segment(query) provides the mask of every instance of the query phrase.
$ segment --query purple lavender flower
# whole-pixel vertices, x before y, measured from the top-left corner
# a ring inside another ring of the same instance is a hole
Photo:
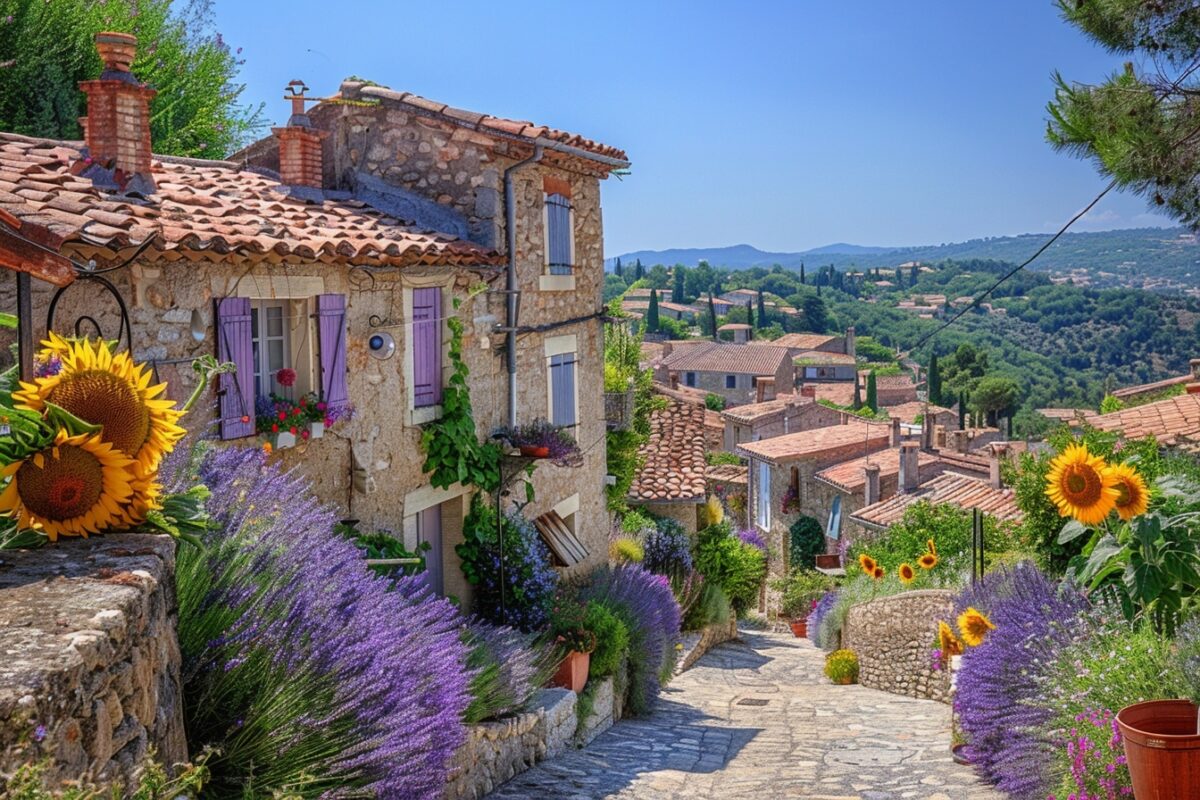
[[[673,520],[664,518],[655,520],[655,527],[646,531],[643,542],[644,554],[642,567],[655,574],[680,578],[689,574],[693,566],[690,540],[685,528]]]
[[[1053,743],[1046,732],[1054,711],[1040,698],[1039,678],[1054,665],[1058,653],[1080,633],[1082,615],[1090,608],[1086,598],[1075,588],[1061,586],[1028,562],[986,576],[981,583],[965,590],[956,601],[955,615],[972,606],[987,614],[995,627],[978,647],[968,648],[963,657],[954,704],[968,742],[967,755],[986,777],[1016,800],[1044,800],[1052,769]]]
[[[652,574],[639,565],[625,564],[614,568],[600,570],[593,577],[593,582],[581,592],[581,599],[595,601],[605,605],[622,619],[630,633],[629,652],[629,703],[631,711],[636,714],[647,713],[661,689],[662,673],[673,665],[674,647],[680,632],[680,610],[666,577]]]
[[[834,589],[825,593],[817,602],[808,615],[808,637],[813,644],[820,646],[819,634],[822,621],[837,604],[838,600],[838,591]]]
[[[465,714],[466,722],[474,722],[496,718],[519,711],[548,678],[553,656],[549,644],[509,627],[493,625],[476,617],[468,623],[465,633],[466,642],[471,649],[468,664],[476,671],[471,682],[472,701]]]
[[[47,730],[45,726],[40,724],[36,726],[31,738],[40,743],[46,738]]]
[[[761,533],[756,528],[748,528],[737,531],[736,535],[738,539],[747,544],[757,548],[766,554],[768,549],[765,541]]]
[[[505,514],[501,527],[504,545],[502,571],[495,510],[488,503],[476,502],[465,525],[467,542],[455,549],[463,560],[464,569],[474,588],[474,611],[482,618],[495,624],[511,626],[525,632],[534,632],[543,629],[548,621],[548,607],[557,585],[558,576],[552,566],[548,549],[534,526],[518,513]]]

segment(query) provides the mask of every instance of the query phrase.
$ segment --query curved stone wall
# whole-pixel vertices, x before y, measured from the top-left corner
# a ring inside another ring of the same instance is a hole
[[[860,666],[860,683],[867,687],[913,697],[949,702],[950,684],[948,670],[934,672],[931,655],[935,645],[938,619],[949,619],[953,606],[953,593],[946,590],[916,590],[875,600],[852,607],[848,612],[842,638],[843,647],[853,650],[858,655]]]

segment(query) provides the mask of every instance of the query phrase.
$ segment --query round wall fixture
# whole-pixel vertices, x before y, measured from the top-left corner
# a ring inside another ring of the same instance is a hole
[[[394,355],[396,347],[394,339],[389,333],[381,332],[370,334],[368,341],[369,354],[374,358],[381,360],[385,360],[390,358]]]

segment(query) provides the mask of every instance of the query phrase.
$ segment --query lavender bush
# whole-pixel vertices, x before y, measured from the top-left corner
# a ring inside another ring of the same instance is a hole
[[[1048,727],[1054,713],[1041,698],[1041,679],[1052,669],[1060,651],[1080,636],[1082,615],[1088,610],[1088,602],[1077,589],[1061,586],[1027,562],[987,575],[980,584],[968,588],[957,598],[954,616],[971,606],[986,614],[996,627],[978,647],[968,648],[964,655],[954,704],[967,742],[967,755],[986,777],[1016,800],[1045,800],[1046,787],[1053,784],[1055,746]]]
[[[644,556],[642,562],[643,567],[650,572],[675,578],[682,578],[690,573],[693,565],[690,539],[685,529],[672,519],[656,519],[654,526],[643,533]]]
[[[479,619],[472,619],[468,624],[464,638],[470,650],[467,664],[473,673],[470,683],[471,701],[465,712],[465,722],[472,723],[498,718],[519,711],[554,672],[557,665],[553,657],[553,649],[547,642],[508,627],[496,626]]]
[[[680,610],[665,576],[654,575],[637,565],[622,565],[614,568],[598,570],[593,576],[592,583],[581,592],[582,599],[598,602],[612,610],[625,624],[629,632],[629,703],[631,711],[637,715],[648,712],[661,687],[664,672],[673,667],[676,643],[680,632]]]
[[[438,798],[446,781],[448,759],[465,737],[462,719],[469,701],[463,621],[453,605],[432,595],[421,578],[381,579],[370,573],[354,545],[333,533],[335,513],[317,504],[306,481],[265,463],[259,450],[234,448],[175,458],[169,471],[176,491],[198,482],[212,489],[208,507],[215,522],[203,549],[181,547],[177,565],[180,640],[188,737],[192,751],[213,744],[222,752],[208,762],[214,779],[207,789],[216,797],[271,796],[275,791],[307,797],[371,796],[413,798]]]
[[[460,558],[465,577],[474,588],[474,612],[486,621],[499,625],[510,626],[529,633],[540,631],[547,626],[549,605],[557,583],[557,574],[551,566],[549,550],[532,524],[517,513],[505,514],[501,525],[504,545],[503,579],[495,508],[476,499],[464,525],[464,541],[454,549]]]
[[[812,643],[818,646],[824,646],[820,633],[823,621],[838,602],[838,590],[834,589],[827,592],[819,599],[808,616],[808,637]]]
[[[769,551],[761,532],[754,528],[746,528],[738,531],[736,535],[738,539],[744,543],[759,549],[765,554]]]

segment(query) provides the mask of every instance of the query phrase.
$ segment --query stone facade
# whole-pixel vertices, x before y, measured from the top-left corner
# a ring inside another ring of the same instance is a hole
[[[64,541],[49,550],[6,552],[0,560],[0,651],[8,655],[0,663],[0,796],[4,795],[4,778],[19,766],[48,759],[47,786],[58,787],[63,780],[90,783],[105,791],[114,786],[134,787],[151,748],[159,762],[169,767],[188,758],[182,713],[181,660],[175,628],[177,612],[174,585],[174,542],[167,536],[131,535]]]
[[[693,534],[699,530],[699,516],[702,506],[700,502],[641,502],[630,500],[630,506],[643,508],[648,512],[659,517],[671,519],[681,524],[688,533]]]
[[[859,683],[866,687],[918,698],[950,702],[950,676],[948,668],[935,672],[932,667],[932,651],[935,647],[938,621],[948,619],[953,609],[953,593],[943,590],[915,590],[857,605],[849,609],[842,637],[842,647],[852,650],[858,655],[860,668]]]

